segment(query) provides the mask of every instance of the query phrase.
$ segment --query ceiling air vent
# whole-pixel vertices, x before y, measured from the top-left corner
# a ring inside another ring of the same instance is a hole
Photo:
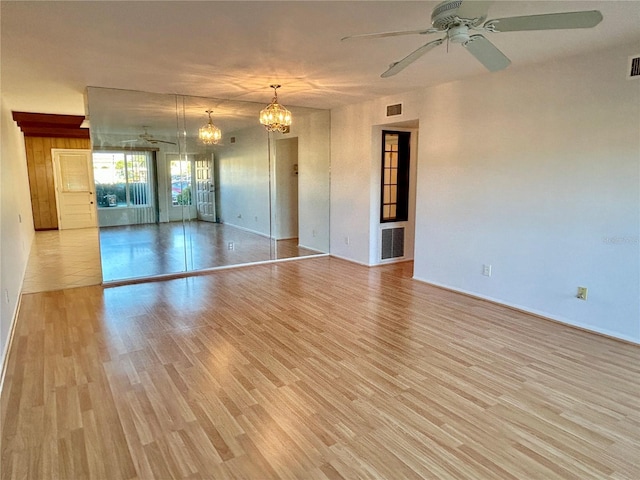
[[[388,117],[392,116],[401,115],[402,113],[402,104],[396,104],[394,105],[390,105],[386,107],[386,116]]]
[[[629,57],[628,76],[629,79],[640,79],[640,55]]]

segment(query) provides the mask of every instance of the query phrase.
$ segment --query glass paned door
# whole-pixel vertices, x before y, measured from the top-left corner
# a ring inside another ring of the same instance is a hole
[[[196,171],[196,207],[198,220],[216,222],[215,197],[215,186],[213,176],[213,162],[212,158],[213,154],[209,155],[200,155],[195,163]]]
[[[191,155],[168,155],[168,165],[170,181],[169,183],[170,193],[170,213],[169,217],[170,221],[179,221],[196,219],[196,208],[194,198],[194,161]]]

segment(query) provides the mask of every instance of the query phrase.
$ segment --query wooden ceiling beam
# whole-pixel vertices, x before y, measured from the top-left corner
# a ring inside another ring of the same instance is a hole
[[[76,138],[90,138],[89,132],[89,128],[80,128],[85,118],[84,116],[70,115],[47,114],[12,111],[13,118],[25,136],[32,137]]]

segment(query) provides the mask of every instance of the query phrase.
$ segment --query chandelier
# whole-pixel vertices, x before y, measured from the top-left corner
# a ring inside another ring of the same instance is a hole
[[[212,111],[210,110],[205,110],[209,117],[208,123],[199,129],[199,138],[203,143],[207,145],[211,145],[218,144],[221,138],[221,130],[214,125],[213,125],[211,117]]]
[[[278,131],[283,133],[286,132],[291,124],[292,117],[290,112],[284,107],[277,103],[277,89],[281,87],[281,85],[270,85],[270,87],[274,89],[274,96],[271,103],[260,112],[260,123],[265,126],[268,131]]]

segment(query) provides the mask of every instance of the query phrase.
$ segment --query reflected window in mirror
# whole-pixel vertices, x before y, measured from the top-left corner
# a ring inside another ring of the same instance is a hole
[[[93,153],[94,176],[96,187],[96,196],[99,208],[106,208],[140,206],[148,206],[150,201],[150,178],[151,152],[117,152],[97,152]]]

